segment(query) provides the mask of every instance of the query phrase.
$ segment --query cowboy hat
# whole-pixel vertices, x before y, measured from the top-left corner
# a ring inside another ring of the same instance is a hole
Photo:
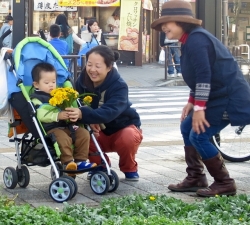
[[[156,30],[158,31],[162,31],[161,27],[163,23],[170,22],[181,22],[195,24],[200,25],[202,24],[202,20],[197,20],[199,19],[194,18],[192,11],[192,7],[190,3],[186,1],[180,0],[171,0],[167,2],[166,2],[162,5],[161,18],[157,19],[151,24],[151,28]]]

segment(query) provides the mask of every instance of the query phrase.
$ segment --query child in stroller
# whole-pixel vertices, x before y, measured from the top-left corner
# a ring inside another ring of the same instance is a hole
[[[37,109],[37,117],[42,124],[47,134],[53,133],[55,136],[61,152],[60,159],[61,162],[65,168],[65,170],[78,170],[91,168],[96,166],[96,164],[87,162],[89,150],[89,142],[90,137],[89,133],[86,129],[71,123],[65,121],[69,119],[68,112],[64,111],[51,111],[46,108],[42,106],[47,103],[48,104],[51,97],[50,92],[56,88],[56,70],[51,64],[44,62],[36,64],[31,72],[33,81],[33,85],[35,89],[31,97],[33,103]],[[71,173],[69,176],[76,175]],[[72,144],[74,144],[74,148],[72,148]]]

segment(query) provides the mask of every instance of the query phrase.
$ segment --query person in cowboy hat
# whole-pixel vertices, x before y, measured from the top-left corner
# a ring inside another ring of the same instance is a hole
[[[236,194],[236,185],[234,179],[230,178],[229,173],[225,166],[223,158],[216,148],[210,141],[211,137],[230,124],[234,126],[250,124],[250,88],[232,55],[228,50],[217,38],[201,27],[202,21],[193,17],[191,4],[185,1],[177,0],[173,0],[163,4],[160,18],[155,20],[151,25],[152,29],[165,32],[168,39],[178,39],[181,43],[181,67],[183,78],[190,89],[190,94],[188,102],[184,107],[182,112],[180,129],[184,140],[185,160],[187,164],[187,177],[181,182],[177,184],[171,184],[167,187],[173,191],[185,192],[190,191],[196,192],[200,196],[208,197],[218,195],[232,195]],[[214,182],[208,187],[207,177],[204,173],[204,163],[210,175],[214,178]]]

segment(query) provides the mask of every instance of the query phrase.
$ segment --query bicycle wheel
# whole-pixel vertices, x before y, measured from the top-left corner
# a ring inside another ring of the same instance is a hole
[[[212,141],[213,143],[217,148],[220,152],[224,159],[234,162],[242,162],[250,160],[250,126],[234,126],[228,125],[227,127],[223,129],[220,133],[213,136]]]

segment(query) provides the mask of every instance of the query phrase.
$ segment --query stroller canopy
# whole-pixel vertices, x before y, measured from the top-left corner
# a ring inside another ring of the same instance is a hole
[[[31,72],[34,66],[38,63],[42,62],[46,62],[52,64],[55,68],[57,72],[57,85],[62,86],[65,81],[71,76],[70,72],[68,71],[63,59],[54,47],[49,43],[45,41],[39,37],[28,37],[19,42],[14,50],[12,55],[14,63],[14,67],[15,71],[12,72],[8,71],[8,93],[9,97],[13,92],[17,92],[21,91],[19,87],[16,86],[17,80],[22,79],[24,86],[32,86],[32,79]]]

